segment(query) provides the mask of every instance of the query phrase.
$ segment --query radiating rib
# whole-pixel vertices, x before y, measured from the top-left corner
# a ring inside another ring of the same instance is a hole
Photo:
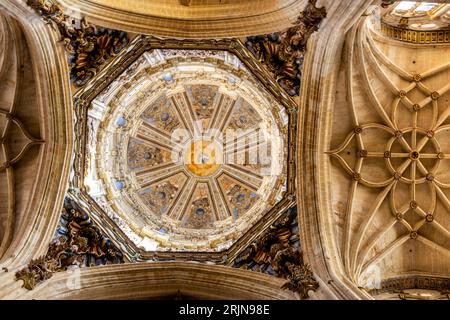
[[[222,185],[217,181],[217,177],[215,177],[214,180],[217,187],[219,191],[220,196],[222,200],[220,200],[224,203],[228,216],[232,216],[233,215],[228,203],[226,195],[224,190],[223,189]]]
[[[213,112],[211,116],[211,119],[209,123],[208,129],[214,129],[215,127],[215,123],[217,120],[218,115],[222,110],[223,106],[222,106],[224,98],[225,100],[226,98],[223,94],[219,93],[219,98],[214,100],[213,108]]]
[[[190,200],[192,196],[195,191],[197,183],[195,179],[189,178],[187,182],[184,184],[183,188],[180,192],[178,198],[173,203],[171,211],[168,213],[168,217],[178,220],[181,220],[186,213],[187,212],[187,208],[190,204]]]
[[[406,234],[392,242],[380,252],[373,257],[361,267],[361,272],[358,272],[358,274],[363,274],[367,269],[370,266],[377,263],[396,249],[402,245],[407,241],[410,239],[410,235]]]
[[[22,160],[25,154],[33,145],[38,145],[43,143],[41,142],[34,142],[34,141],[26,144],[16,156],[8,161],[8,165],[12,165]],[[0,171],[5,169],[0,166]]]
[[[360,70],[361,70],[363,82],[364,85],[367,89],[367,93],[370,100],[374,106],[377,112],[383,120],[385,124],[395,130],[397,129],[394,124],[390,119],[377,97],[377,96],[374,92],[372,87],[371,87],[366,68],[366,64],[363,52],[363,32],[361,29],[357,31],[359,32],[358,42],[360,42],[355,45],[359,48],[358,53],[358,65]]]
[[[355,266],[357,255],[362,242],[363,237],[366,232],[368,227],[373,219],[377,211],[391,190],[397,182],[393,180],[389,185],[385,187],[383,191],[378,194],[369,211],[367,215],[367,218],[365,217],[358,230],[353,241],[352,241],[354,245],[351,251],[352,261],[352,266]]]
[[[255,177],[254,176],[249,174],[245,171],[228,165],[223,166],[223,171],[227,173],[227,175],[233,178],[249,188],[254,191],[258,190],[262,183],[262,179]]]
[[[448,256],[450,256],[450,251],[449,249],[439,245],[432,241],[422,235],[420,235],[417,237],[417,241],[419,241],[434,249],[435,249],[444,254]]]
[[[200,127],[199,128],[199,123],[191,102],[187,95],[185,91],[176,95],[179,97],[179,101],[184,108],[180,109],[181,110],[185,110],[185,113],[188,114],[191,120],[192,127],[194,131],[194,136],[200,136],[202,135],[202,131]]]
[[[436,189],[437,194],[439,198],[442,202],[448,211],[450,211],[450,201],[442,190],[438,185],[434,184],[434,185]]]
[[[394,227],[397,222],[398,222],[396,218],[392,218],[389,223],[385,224],[381,229],[382,230],[380,233],[376,233],[368,243],[367,245],[362,248],[358,253],[357,251],[357,258],[355,263],[353,264],[355,265],[357,270],[355,271],[358,271],[358,269],[367,258],[368,255],[379,239],[380,239],[389,231]]]
[[[441,234],[449,239],[450,242],[450,231],[441,224],[440,223],[436,221],[436,218],[433,222],[430,223],[432,227],[433,227]]]
[[[181,172],[183,168],[183,164],[176,164],[172,163],[170,164],[165,164],[158,166],[149,167],[147,168],[145,167],[141,170],[135,172],[138,181],[143,188],[148,186],[156,182],[167,178]]]
[[[194,120],[189,117],[189,112],[186,112],[186,105],[178,100],[181,98],[177,97],[180,95],[176,95],[171,97],[171,101],[173,105],[174,106],[179,118],[180,118],[184,128],[188,130],[191,137],[195,137],[195,131],[193,125],[193,121]]]
[[[256,131],[251,130],[253,131],[248,131],[244,132],[241,136],[237,137],[234,139],[225,140],[225,146],[224,153],[238,152],[243,150],[252,148],[257,147],[263,143],[266,143],[266,141],[259,141],[259,136],[258,131],[254,130]]]
[[[182,146],[174,141],[173,142],[172,136],[161,130],[151,125],[144,121],[143,123],[142,121],[142,126],[139,127],[138,132],[141,136],[148,136],[153,138],[160,142],[163,145],[167,145],[171,147],[169,148],[178,148],[182,149]]]
[[[429,70],[421,74],[423,80],[424,79],[430,77],[448,69],[449,67],[450,69],[450,62],[447,63],[442,65],[435,68]]]
[[[213,197],[216,202],[217,210],[218,220],[224,220],[230,216],[231,216],[226,200],[224,197],[222,190],[218,184],[217,180],[214,178],[209,180],[209,182],[212,194],[217,194],[220,196],[218,197]]]
[[[364,45],[368,43],[366,42],[367,41],[363,42],[364,51],[369,60],[370,64],[369,65],[373,67],[374,70],[376,75],[380,78],[381,78],[382,82],[387,85],[387,86],[394,95],[398,95],[399,89],[389,78],[386,74],[381,68],[375,58],[368,45]]]
[[[442,188],[446,189],[450,188],[450,183],[444,183],[439,180],[435,177],[433,181],[434,184]]]
[[[147,145],[154,147],[160,148],[169,152],[172,152],[173,149],[164,141],[159,140],[155,137],[150,137],[147,135],[142,134],[138,133],[136,136],[137,139],[142,141],[143,142]]]
[[[367,39],[371,49],[375,56],[389,69],[404,79],[409,81],[413,80],[413,79],[412,75],[408,72],[399,67],[387,58],[385,54],[378,48],[373,39],[370,35],[366,30],[364,30],[367,35]],[[364,27],[367,28],[367,26]]]
[[[344,255],[344,265],[349,275],[352,276],[352,271],[350,259],[350,246],[352,239],[351,234],[351,230],[354,212],[354,200],[358,185],[358,181],[353,180],[350,188],[349,197],[347,201],[347,214],[346,216],[343,243]],[[355,165],[355,169],[358,173],[361,170],[363,162],[363,158],[358,158]]]
[[[354,49],[354,45],[356,34],[356,28],[353,28],[350,33],[350,34],[347,38],[348,55],[347,58],[349,62],[347,72],[347,97],[349,102],[351,115],[353,124],[355,127],[359,125],[359,122],[356,113],[354,98],[353,85],[353,71]]]
[[[221,113],[221,115],[223,114],[217,123],[218,124],[218,128],[217,128],[221,134],[224,134],[231,116],[234,112],[236,110],[236,106],[238,103],[242,103],[242,98],[239,99],[235,101],[231,100],[229,103],[227,100],[227,106],[226,111],[225,113]]]

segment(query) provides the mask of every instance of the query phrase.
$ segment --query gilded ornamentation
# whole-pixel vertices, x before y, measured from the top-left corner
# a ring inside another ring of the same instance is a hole
[[[381,23],[381,32],[385,35],[389,37],[399,41],[417,44],[429,44],[450,43],[450,30],[436,30],[424,31],[411,30],[406,28],[389,25],[385,23]]]
[[[242,103],[235,106],[235,110],[230,120],[229,127],[234,130],[248,130],[257,127],[262,121],[261,117],[255,109],[251,105],[244,101]]]
[[[180,122],[178,116],[174,107],[169,100],[165,97],[160,97],[142,114],[142,118],[150,124],[171,134],[176,128],[180,127]]]
[[[395,3],[392,9],[384,10],[381,21],[381,32],[388,37],[404,42],[419,44],[429,44],[450,43],[450,27],[448,23],[447,5],[443,3],[425,3],[420,1],[410,2],[383,1],[382,7],[386,8]],[[415,81],[420,81],[420,77],[419,79]]]
[[[30,262],[27,267],[16,273],[16,279],[24,282],[23,287],[30,290],[34,289],[37,285],[52,277],[53,273],[58,272],[65,271],[69,268],[78,267],[89,267],[99,265],[122,263],[124,262],[122,253],[108,238],[103,235],[90,219],[89,215],[79,210],[71,200],[67,199],[66,200],[55,238],[50,245],[46,255]]]
[[[142,168],[148,166],[155,166],[161,164],[166,161],[170,160],[170,155],[168,152],[164,151],[157,147],[151,146],[137,139],[131,139],[129,143],[128,150],[128,165],[131,169],[135,169]]]
[[[48,267],[44,257],[42,257],[31,261],[27,267],[17,272],[15,276],[17,280],[23,280],[23,287],[29,290],[31,290],[35,288],[37,284],[44,282],[52,277],[53,273]]]
[[[301,76],[301,71],[307,42],[312,33],[318,30],[319,24],[326,15],[326,11],[324,7],[320,8],[315,8],[316,0],[310,0],[307,6],[298,18],[294,26],[286,31],[265,35],[248,37],[246,43],[247,48],[265,65],[274,76],[282,88],[290,95],[295,96],[299,95]]]
[[[244,215],[257,201],[260,197],[257,193],[232,180],[225,175],[222,175],[218,180],[222,186],[227,199],[229,203],[230,209],[234,218],[237,218]]]
[[[210,227],[213,219],[212,214],[212,208],[210,198],[210,194],[207,185],[203,183],[200,183],[194,192],[193,199],[188,212],[183,220],[184,220],[185,227],[197,229]]]
[[[283,286],[284,289],[288,289],[298,293],[302,299],[306,299],[310,290],[315,291],[319,286],[312,273],[309,266],[304,263],[299,241],[298,231],[297,212],[295,207],[288,210],[264,233],[235,259],[233,267],[242,268],[265,273],[289,280]]]
[[[64,14],[57,4],[52,0],[27,0],[27,4],[42,16],[45,21],[53,26],[56,26],[62,37],[66,51],[69,55],[69,63],[71,70],[71,79],[76,86],[82,86],[96,74],[109,59],[117,55],[129,42],[128,35],[124,32],[103,28],[99,28],[86,22],[84,19],[78,20],[72,18]]]
[[[218,86],[200,85],[192,86],[186,90],[188,94],[192,96],[193,102],[193,108],[196,115],[198,119],[203,119],[211,117],[214,109],[213,102],[216,95],[218,91]]]
[[[180,174],[175,175],[164,181],[154,184],[140,192],[141,197],[144,201],[151,209],[154,213],[159,214],[164,214],[168,213],[170,207],[173,203],[174,200],[179,193],[180,189],[185,183],[187,179],[183,173],[178,173]]]
[[[298,293],[302,299],[307,299],[309,296],[308,292],[311,290],[314,291],[318,290],[319,284],[315,279],[313,273],[310,268],[307,264],[299,264],[302,259],[299,252],[290,250],[289,252],[283,252],[280,256],[286,259],[280,261],[281,265],[284,265],[284,270],[283,272],[288,274],[287,278],[289,281],[285,283],[282,287],[284,289],[288,289]]]

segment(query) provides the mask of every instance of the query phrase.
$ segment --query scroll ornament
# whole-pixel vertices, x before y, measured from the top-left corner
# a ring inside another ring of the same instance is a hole
[[[86,22],[84,18],[80,20],[74,19],[64,14],[58,5],[52,0],[27,0],[27,4],[43,17],[43,20],[57,29],[61,35],[65,50],[69,55],[68,61],[69,63],[71,80],[77,87],[81,87],[94,77],[97,72],[105,65],[108,60],[120,53],[125,46],[130,42],[127,33],[120,31],[97,27]]]
[[[34,289],[37,285],[51,278],[54,273],[68,270],[70,268],[76,268],[102,265],[123,263],[124,261],[122,252],[105,236],[101,232],[93,223],[88,215],[75,207],[72,201],[66,199],[66,203],[61,217],[59,226],[55,238],[50,245],[46,255],[30,262],[27,267],[16,273],[16,280],[23,280],[23,287],[30,290]]]
[[[246,47],[258,58],[260,62],[266,66],[279,84],[290,96],[299,96],[302,68],[307,41],[313,33],[318,30],[320,22],[326,17],[326,11],[324,7],[316,8],[316,0],[310,0],[305,10],[300,15],[294,25],[294,26],[283,32],[248,37],[246,41]]]
[[[288,281],[281,287],[298,293],[301,299],[306,299],[310,290],[315,291],[319,286],[309,266],[304,263],[299,240],[298,231],[297,212],[295,207],[290,209],[285,213],[258,239],[242,252],[234,262],[233,267],[245,269],[264,273],[286,279]]]

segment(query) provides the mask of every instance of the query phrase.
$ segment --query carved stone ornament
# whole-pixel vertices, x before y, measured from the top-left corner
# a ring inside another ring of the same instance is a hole
[[[413,299],[418,300],[427,298],[416,294],[412,294],[404,291],[413,289],[430,290],[436,291],[440,294],[439,299],[450,299],[450,278],[445,278],[429,276],[406,276],[404,277],[400,277],[383,280],[380,284],[379,288],[370,290],[369,293],[374,296],[387,293],[393,293],[398,294],[399,299],[405,300],[408,299]]]
[[[300,88],[303,60],[307,42],[312,33],[318,30],[319,25],[322,19],[326,17],[326,11],[324,7],[318,8],[315,5],[317,0],[310,0],[307,6],[298,18],[293,27],[283,32],[279,32],[266,35],[261,35],[248,37],[246,41],[247,48],[266,66],[276,79],[280,86],[291,96],[298,96]]]
[[[297,215],[296,207],[290,209],[277,220],[259,239],[254,242],[239,255],[234,262],[233,267],[246,269],[261,272],[289,280],[281,288],[288,289],[298,293],[301,299],[306,299],[310,290],[315,291],[319,285],[315,279],[309,266],[304,263],[299,241]]]
[[[124,263],[122,252],[106,237],[101,232],[93,223],[90,219],[89,215],[76,208],[75,204],[71,200],[66,199],[59,226],[54,239],[50,245],[46,255],[30,262],[27,267],[16,273],[16,280],[23,280],[23,287],[30,290],[34,289],[37,285],[52,277],[53,273],[68,270],[68,268],[85,267],[100,265]]]
[[[71,71],[71,81],[78,87],[82,86],[96,74],[109,59],[117,55],[128,44],[129,40],[127,33],[120,31],[97,27],[91,24],[87,23],[84,19],[80,20],[74,19],[64,14],[57,4],[52,0],[27,0],[27,4],[37,12],[44,20],[53,27],[56,26],[62,37],[66,51],[69,55],[69,64]]]

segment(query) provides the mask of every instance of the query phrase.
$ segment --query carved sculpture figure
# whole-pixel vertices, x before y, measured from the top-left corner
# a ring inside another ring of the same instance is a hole
[[[320,8],[315,7],[316,0],[310,0],[304,12],[301,13],[293,27],[283,32],[272,33],[272,34],[248,37],[246,43],[247,48],[265,65],[274,76],[280,85],[289,95],[294,96],[299,95],[302,64],[307,42],[312,33],[318,30],[319,24],[326,15],[326,11],[324,7]]]
[[[234,267],[248,269],[265,273],[286,279],[287,281],[282,287],[299,293],[301,299],[306,299],[310,290],[314,291],[319,287],[318,283],[314,278],[313,274],[308,265],[304,263],[302,254],[299,245],[298,232],[297,213],[296,208],[291,208],[284,214],[256,241],[251,246],[244,250],[240,256],[234,262]]]
[[[90,219],[88,214],[76,208],[74,203],[68,199],[66,200],[56,237],[50,245],[46,255],[30,262],[27,267],[17,272],[15,276],[17,280],[23,280],[23,287],[30,290],[34,289],[38,284],[52,277],[53,273],[67,270],[70,267],[85,267],[124,262],[122,253],[108,238],[103,235]]]
[[[70,55],[68,59],[71,70],[71,79],[74,84],[79,87],[87,83],[101,68],[109,59],[117,55],[129,42],[128,36],[125,32],[103,28],[98,28],[88,23],[83,19],[79,21],[64,14],[58,5],[51,0],[27,0],[28,5],[41,15],[42,18],[49,24],[56,27],[61,35],[66,52]]]

